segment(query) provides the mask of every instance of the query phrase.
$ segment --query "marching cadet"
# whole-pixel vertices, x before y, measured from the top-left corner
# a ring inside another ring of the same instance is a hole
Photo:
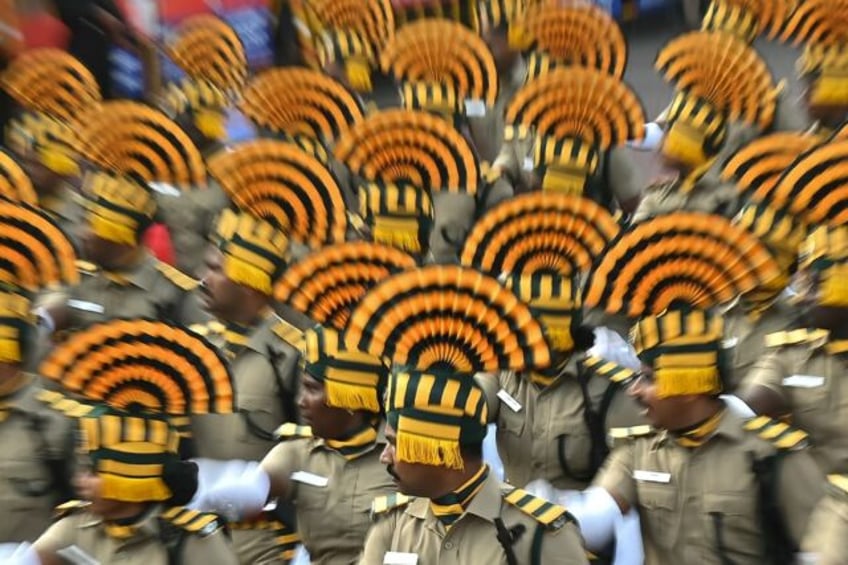
[[[550,362],[550,355],[537,323],[511,293],[499,286],[496,280],[466,268],[431,266],[389,278],[366,295],[351,315],[346,332],[346,345],[393,360],[387,396],[386,446],[382,458],[402,494],[376,499],[372,508],[376,521],[368,536],[360,563],[366,565],[385,563],[451,563],[491,562],[526,563],[586,563],[586,558],[568,511],[508,485],[501,485],[482,461],[482,441],[486,433],[487,410],[484,392],[474,384],[473,373],[478,370],[520,369]],[[509,344],[496,335],[494,327],[511,327]]]
[[[608,428],[640,424],[639,410],[621,393],[625,382],[634,373],[609,366],[606,372],[597,371],[604,364],[585,356],[594,339],[592,328],[582,324],[580,279],[619,232],[619,227],[609,212],[588,199],[562,194],[535,193],[518,196],[480,218],[467,241],[461,262],[485,272],[502,274],[508,287],[527,305],[542,325],[554,358],[550,367],[517,373],[512,372],[478,375],[478,383],[486,392],[490,419],[497,423],[498,452],[504,464],[506,481],[523,486],[535,479],[544,479],[559,489],[581,490],[586,487],[608,452],[606,438]]]
[[[744,292],[780,273],[763,246],[745,232],[716,217],[677,213],[640,224],[619,239],[596,266],[586,296],[587,304],[612,310],[623,308],[638,319],[633,331],[633,342],[644,367],[628,391],[643,407],[653,429],[632,428],[611,434],[624,442],[615,448],[582,500],[571,505],[589,549],[598,549],[610,540],[615,517],[634,508],[640,514],[647,565],[671,563],[738,564],[786,563],[797,550],[811,512],[821,496],[823,481],[807,446],[808,434],[768,417],[745,419],[719,396],[723,388],[722,319],[709,311],[726,296]]]
[[[121,317],[144,317],[188,324],[208,319],[201,309],[195,290],[199,284],[196,280],[153,257],[141,242],[145,230],[152,224],[157,208],[156,202],[148,187],[130,176],[100,171],[86,175],[84,191],[88,195],[86,217],[83,226],[83,255],[87,261],[79,264],[82,276],[81,282],[60,294],[46,299],[40,312],[47,327],[54,332],[76,329],[94,322]]]
[[[843,565],[847,562],[843,544],[848,534],[848,475],[842,474],[829,475],[827,494],[820,502],[814,511],[802,545],[803,550],[801,563],[813,563],[817,565]]]
[[[217,516],[183,508],[197,489],[197,469],[194,463],[180,460],[177,449],[181,437],[168,418],[193,413],[228,413],[234,410],[232,381],[225,362],[213,346],[194,333],[160,322],[145,320],[119,320],[96,325],[66,340],[42,365],[42,375],[61,382],[66,390],[82,400],[76,401],[59,392],[42,395],[43,402],[77,420],[79,432],[78,465],[75,486],[80,499],[58,507],[59,518],[32,546],[42,565],[85,562],[160,565],[201,562],[217,565],[235,565],[237,561],[225,534],[223,521]]]
[[[777,91],[766,64],[747,43],[725,32],[692,32],[671,40],[658,54],[656,65],[668,81],[674,82],[686,79],[686,86],[680,85],[667,112],[667,124],[659,152],[666,174],[647,188],[639,207],[632,218],[633,223],[678,210],[697,211],[730,216],[736,212],[736,192],[732,184],[719,181],[709,173],[726,155],[722,150],[729,150],[731,155],[739,146],[737,141],[730,141],[731,130],[738,127],[748,127],[764,130],[772,124],[776,106]]]
[[[298,319],[298,327],[274,313],[272,306],[274,285],[286,269],[288,258],[288,237],[273,225],[244,212],[226,211],[221,215],[216,234],[216,245],[210,246],[205,256],[206,273],[202,280],[201,290],[203,306],[216,319],[206,325],[193,328],[208,337],[227,357],[234,376],[238,414],[214,414],[195,416],[191,422],[191,433],[202,478],[215,477],[216,469],[228,460],[260,462],[276,443],[274,432],[283,422],[298,422],[296,402],[299,388],[297,366],[299,354],[295,344],[300,342],[302,329],[310,325]],[[289,552],[288,543],[278,543],[278,539],[290,524],[284,517],[281,513],[231,525],[234,545],[242,563],[273,563]]]

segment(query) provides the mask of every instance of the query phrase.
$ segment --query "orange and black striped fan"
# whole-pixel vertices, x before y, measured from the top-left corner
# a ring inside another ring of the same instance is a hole
[[[678,91],[686,92],[687,96],[702,99],[732,120],[739,120],[765,129],[771,125],[775,113],[778,90],[766,63],[751,46],[731,34],[722,32],[690,32],[674,38],[662,48],[657,57],[655,65],[666,81],[673,83]]]
[[[351,30],[363,35],[367,38],[371,45],[379,50],[393,36],[395,29],[394,13],[391,0],[310,0],[306,7],[315,21],[319,29]]]
[[[346,346],[389,360],[395,364],[419,371],[448,371],[465,374],[481,371],[519,370],[544,367],[550,364],[550,352],[540,325],[532,316],[529,308],[494,279],[475,270],[456,266],[429,266],[396,275],[386,280],[368,292],[352,313],[346,331]]]
[[[0,197],[4,198],[10,201],[37,206],[38,204],[38,197],[30,179],[25,172],[11,156],[0,150]]]
[[[159,321],[142,319],[120,319],[94,325],[74,334],[51,352],[41,365],[40,370],[43,376],[61,383],[64,389],[92,401],[126,411],[144,411],[174,415],[229,413],[234,412],[234,388],[227,362],[216,347],[194,332]]]
[[[795,10],[787,20],[783,29],[782,40],[791,41],[794,45],[805,44],[822,48],[837,47],[844,47],[848,42],[848,0],[804,0],[798,2]]]
[[[831,226],[841,226],[848,223],[848,140],[836,140],[816,147],[799,157],[792,166],[780,177],[774,190],[775,199],[786,204],[792,214],[802,218],[808,224],[827,224]]]
[[[687,212],[675,212],[637,224],[621,235],[595,266],[585,289],[584,306],[603,310],[611,314],[622,314],[633,317],[658,314],[671,307],[688,307],[705,309],[729,302],[779,276],[780,270],[770,252],[755,236],[720,216]]]
[[[206,168],[201,153],[185,132],[162,112],[144,104],[128,101],[108,101],[97,110],[82,114],[77,121],[79,152],[84,158],[104,169],[124,174],[134,174],[149,182],[163,182],[182,187],[206,187]]]
[[[220,89],[230,93],[240,92],[248,79],[248,63],[244,45],[232,27],[220,18],[210,14],[200,14],[186,19],[180,24],[175,41],[167,49],[168,55],[186,74],[195,79],[207,81]]]
[[[253,79],[245,90],[241,105],[243,113],[256,124],[273,131],[291,134],[306,134],[330,143],[353,125],[364,118],[364,110],[355,95],[334,79],[318,71],[295,68],[276,68],[265,71]]]
[[[352,173],[367,181],[377,181],[390,183],[408,182],[417,187],[435,192],[442,191],[475,193],[479,186],[481,177],[480,170],[474,151],[466,138],[444,120],[429,113],[395,109],[374,113],[347,132],[339,141],[334,150],[336,158],[347,166]]]
[[[345,328],[351,312],[368,291],[394,274],[415,268],[417,264],[413,257],[393,247],[377,243],[365,242],[350,242],[324,248],[308,256],[298,263],[288,268],[275,290],[276,299],[288,304],[307,315],[315,322],[341,331]]]
[[[578,66],[592,68],[622,79],[626,68],[628,51],[626,39],[617,23],[608,12],[592,4],[581,4],[566,6],[550,3],[532,6],[528,9],[520,24],[535,49],[549,56],[559,64]]]
[[[489,108],[494,107],[498,93],[498,76],[493,55],[481,37],[459,23],[441,19],[428,19],[414,22],[401,27],[381,52],[381,65],[384,72],[392,74],[399,83],[411,82],[451,85],[461,99],[481,100]]]
[[[526,274],[544,273],[571,276],[587,270],[619,233],[620,227],[608,211],[594,202],[585,198],[562,194],[538,192],[517,196],[492,209],[476,222],[465,243],[460,262],[464,265],[474,267],[495,277],[505,274]]]
[[[79,61],[65,51],[51,48],[39,48],[26,51],[14,59],[0,76],[0,84],[18,104],[31,111],[41,112],[59,119],[70,119],[82,111],[101,102],[102,98],[98,84],[91,72]]]
[[[797,4],[799,0],[712,0],[702,21],[702,29],[706,31],[728,31],[741,38],[752,41],[759,35],[763,34],[772,40],[780,34]]]
[[[640,140],[644,135],[645,113],[637,96],[626,84],[614,77],[593,69],[569,67],[555,69],[529,83],[519,90],[512,100],[506,112],[506,123],[514,129],[532,129],[540,136],[549,136],[556,139],[571,138],[579,139],[601,150],[623,144],[629,140]]]
[[[740,149],[725,165],[721,175],[721,180],[734,182],[739,190],[743,198],[757,202],[769,202],[776,207],[783,207],[786,202],[776,202],[772,200],[774,190],[780,177],[799,156],[825,141],[818,136],[800,132],[781,132],[760,137]]]
[[[342,191],[332,173],[318,160],[291,143],[265,139],[248,142],[227,151],[218,153],[208,161],[210,175],[216,179],[237,207],[274,224],[292,239],[316,248],[326,244],[344,241],[347,223],[346,208]]]
[[[79,273],[76,264],[76,255],[73,245],[66,235],[55,223],[48,214],[28,205],[16,202],[0,201],[0,283],[11,285],[31,291],[35,291],[46,288],[77,284],[79,280]]]
[[[844,124],[844,125],[833,133],[831,140],[834,141],[844,140],[848,139],[848,124]]]

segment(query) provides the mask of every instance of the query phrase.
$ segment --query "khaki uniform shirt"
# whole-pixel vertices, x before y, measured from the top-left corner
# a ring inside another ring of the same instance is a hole
[[[497,158],[504,142],[505,113],[515,94],[524,84],[527,72],[527,67],[524,59],[520,59],[510,74],[500,81],[498,95],[494,108],[487,108],[485,116],[468,116],[468,123],[472,139],[481,161],[492,163]]]
[[[582,490],[591,481],[594,471],[591,459],[592,439],[585,419],[586,403],[578,376],[580,369],[574,359],[568,363],[561,375],[552,385],[542,388],[520,374],[505,372],[495,375],[478,375],[477,379],[486,393],[490,419],[497,423],[497,439],[498,451],[505,469],[505,480],[512,484],[523,486],[536,479],[545,479],[558,489]],[[594,410],[600,411],[604,396],[609,389],[610,403],[604,419],[605,428],[639,425],[643,423],[640,414],[642,409],[617,385],[603,377],[586,375],[589,398]],[[508,395],[514,402],[501,401],[499,395]]]
[[[0,399],[0,505],[3,509],[3,518],[0,522],[0,543],[33,541],[52,523],[53,509],[59,500],[59,493],[49,465],[72,461],[74,447],[71,421],[36,399],[39,388],[31,384],[10,398]],[[62,474],[69,485],[72,471],[69,464]]]
[[[731,370],[725,385],[725,392],[732,393],[738,388],[755,363],[767,354],[765,337],[770,334],[791,329],[798,315],[782,300],[778,300],[757,316],[750,316],[739,303],[724,314],[725,332],[722,347],[729,356]]]
[[[117,539],[108,535],[100,518],[84,510],[77,512],[58,521],[39,538],[33,546],[39,553],[61,557],[65,551],[81,551],[101,564],[125,563],[129,565],[171,565],[165,544],[162,539],[163,529],[158,518],[163,509],[154,507],[147,518],[143,520],[134,534],[127,539]],[[197,564],[208,565],[234,565],[239,564],[218,521],[208,521],[215,516],[188,511],[186,516],[198,516],[197,525],[202,527],[197,531],[187,531],[181,555],[183,565]],[[191,520],[184,528],[194,528]],[[67,563],[76,562],[68,558]]]
[[[645,548],[645,565],[691,564],[720,565],[731,562],[737,565],[763,565],[765,540],[758,508],[758,480],[752,471],[752,456],[759,460],[778,453],[778,447],[743,428],[745,421],[727,411],[714,435],[705,445],[695,449],[681,447],[666,431],[652,437],[635,438],[614,450],[596,479],[595,484],[619,496],[639,511]],[[812,510],[822,495],[822,478],[808,452],[792,448],[778,460],[776,503],[781,510],[790,535],[799,544]],[[724,557],[717,550],[723,542]]]
[[[292,407],[296,406],[296,396],[298,388],[298,350],[281,338],[281,328],[290,329],[287,323],[272,313],[261,323],[250,336],[248,341],[231,362],[231,369],[234,379],[237,407],[240,413],[199,415],[192,418],[192,431],[198,457],[221,460],[236,459],[260,462],[276,443],[273,433],[283,422],[296,420],[296,414],[286,414],[282,397],[290,397]],[[220,324],[212,323],[207,338],[217,345],[223,346],[222,326],[216,334]]]
[[[848,490],[846,490],[848,479],[847,475],[838,475],[833,478],[828,489],[828,495],[824,497],[814,511],[805,537],[802,543],[802,552],[813,555],[818,559],[812,562],[818,565],[845,565],[848,561]]]
[[[758,386],[763,386],[778,394],[790,411],[793,424],[810,434],[813,446],[811,452],[824,474],[848,472],[848,435],[845,424],[848,420],[848,381],[844,378],[848,370],[848,356],[829,354],[826,338],[815,341],[800,342],[772,348],[772,352],[756,363],[741,387],[746,391]],[[776,337],[770,336],[766,338],[776,344]]]
[[[645,191],[642,199],[633,215],[631,223],[635,224],[657,216],[682,211],[722,214],[728,216],[735,212],[735,206],[737,191],[733,183],[721,183],[713,181],[705,175],[697,181],[690,191],[686,192],[679,190],[680,180],[663,181],[648,187]]]
[[[269,475],[289,477],[296,472],[302,472],[328,481],[325,486],[310,484],[309,480],[291,481],[291,488],[281,498],[295,503],[298,529],[313,565],[345,565],[357,563],[371,522],[369,514],[372,502],[376,497],[393,493],[396,487],[380,458],[385,443],[377,442],[370,452],[350,461],[327,447],[318,439],[295,439],[278,444],[262,461],[262,467]]]
[[[359,565],[383,565],[388,552],[417,554],[419,565],[463,565],[476,564],[495,565],[507,563],[503,547],[498,541],[495,519],[500,518],[507,529],[520,525],[524,530],[512,546],[518,565],[567,565],[588,563],[577,526],[566,519],[566,515],[549,524],[541,523],[530,514],[505,500],[505,495],[513,488],[502,484],[490,473],[477,495],[473,498],[465,512],[447,531],[433,513],[428,499],[414,499],[406,505],[397,507],[377,516],[378,520],[369,533]],[[538,508],[545,504],[543,500],[528,494],[525,508]],[[541,536],[540,548],[533,542],[537,535]]]
[[[81,232],[85,217],[84,199],[71,185],[62,185],[55,196],[41,197],[38,205],[50,215],[72,242],[76,249],[80,250]]]
[[[434,222],[430,240],[430,249],[434,262],[440,264],[454,264],[458,262],[466,237],[473,226],[476,214],[476,201],[474,196],[464,193],[437,192],[432,195],[434,210]]]
[[[71,321],[70,328],[77,328],[117,318],[149,318],[185,325],[198,323],[209,319],[209,315],[203,311],[195,292],[198,282],[187,275],[147,254],[136,268],[118,275],[118,282],[91,264],[84,263],[85,267],[82,271],[80,284],[67,292],[66,301]]]

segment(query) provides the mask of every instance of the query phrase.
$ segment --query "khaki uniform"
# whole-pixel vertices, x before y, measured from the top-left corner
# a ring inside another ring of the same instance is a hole
[[[81,551],[102,564],[125,563],[132,565],[174,565],[179,564],[234,565],[238,563],[220,523],[216,516],[178,508],[172,509],[154,507],[129,538],[119,539],[108,536],[101,519],[85,510],[85,503],[76,502],[74,508],[64,510],[70,514],[57,522],[38,539],[34,546],[39,553],[56,556],[61,560],[64,552]],[[166,540],[170,540],[184,536],[181,551],[176,562],[170,561],[166,547]],[[59,562],[77,563],[72,558]],[[174,514],[173,518],[162,518]]]
[[[803,535],[810,513],[823,493],[821,476],[809,454],[790,435],[794,431],[783,424],[765,417],[750,422],[758,428],[748,431],[744,420],[727,411],[714,434],[705,444],[695,449],[682,447],[666,432],[646,437],[634,437],[613,451],[594,483],[620,497],[640,512],[646,565],[675,564],[722,565],[726,563],[760,565],[765,562],[765,548],[775,530],[766,528],[758,510],[759,494],[765,473],[758,476],[752,471],[753,460],[766,461],[777,453],[774,485],[766,489],[775,507],[768,510],[771,517],[782,516],[789,536],[797,545]],[[781,427],[788,428],[787,433],[773,433]]]
[[[766,355],[767,351],[765,337],[770,334],[790,329],[794,325],[797,315],[785,301],[778,300],[757,316],[752,318],[739,303],[724,314],[725,332],[722,348],[729,356],[731,370],[724,385],[727,392],[732,393],[739,387],[745,377],[751,370],[756,362]]]
[[[680,211],[699,212],[729,216],[735,213],[737,190],[732,183],[724,183],[713,181],[706,175],[695,183],[691,190],[685,193],[679,190],[680,180],[671,180],[659,182],[647,188],[639,205],[633,215],[631,223],[635,224],[658,216]]]
[[[487,108],[485,116],[471,116],[467,117],[471,137],[481,161],[492,163],[499,156],[504,142],[505,114],[516,92],[524,85],[527,73],[527,66],[524,59],[520,59],[509,75],[500,80],[498,95],[494,108]]]
[[[376,443],[370,452],[349,461],[338,453],[326,447],[321,439],[306,438],[286,441],[276,446],[263,460],[262,467],[269,475],[289,477],[296,472],[303,472],[328,481],[326,486],[317,486],[307,481],[292,481],[290,490],[279,497],[296,505],[298,531],[314,565],[344,565],[357,563],[371,522],[369,514],[372,501],[379,496],[394,493],[395,486],[380,457],[385,444],[382,440]]]
[[[85,216],[84,198],[70,185],[64,185],[58,189],[56,196],[44,197],[40,198],[39,206],[48,212],[71,241],[76,249],[80,249],[81,235],[80,230],[84,224]]]
[[[596,470],[592,460],[593,438],[586,420],[587,396],[593,412],[600,418],[600,438],[596,438],[594,447],[602,457],[605,448],[604,442],[608,428],[643,424],[640,414],[642,410],[624,390],[622,384],[583,370],[574,357],[553,384],[544,388],[532,383],[526,376],[505,371],[497,375],[477,375],[478,382],[486,393],[490,419],[497,423],[497,439],[498,451],[505,468],[505,479],[512,484],[523,486],[536,479],[545,479],[558,489],[582,490],[589,484]],[[507,395],[517,403],[501,401],[499,395]],[[586,388],[585,395],[580,381],[585,380]]]
[[[848,475],[837,475],[831,478],[827,496],[823,498],[813,513],[807,533],[802,543],[802,552],[813,555],[818,559],[812,562],[817,565],[846,565],[848,561],[848,548],[845,543],[848,538]]]
[[[501,519],[505,528],[517,531],[512,549],[519,565],[566,565],[588,563],[577,527],[562,508],[500,482],[490,473],[464,513],[446,533],[443,525],[433,513],[428,499],[409,499],[400,495],[376,501],[374,506],[376,523],[369,533],[359,565],[379,565],[390,562],[385,560],[388,552],[416,554],[420,565],[460,565],[479,564],[494,565],[507,563],[504,549],[497,539],[498,530],[494,520]]]
[[[844,377],[848,369],[848,356],[829,354],[826,335],[817,331],[799,330],[769,335],[766,339],[772,353],[757,362],[741,386],[746,392],[757,386],[763,386],[778,394],[791,413],[793,424],[810,434],[813,445],[811,452],[819,465],[823,474],[848,472],[848,436],[845,432],[845,423],[848,419],[848,386]]]
[[[148,318],[172,322],[177,324],[188,325],[208,320],[209,316],[202,309],[195,291],[199,283],[180,271],[147,254],[136,269],[116,275],[108,275],[92,264],[81,262],[81,280],[79,285],[68,290],[65,300],[70,317],[70,328],[76,328],[117,318]]]
[[[3,509],[3,519],[0,523],[0,543],[33,541],[51,524],[54,508],[61,495],[58,489],[65,490],[69,487],[72,473],[70,466],[74,447],[71,421],[48,407],[36,398],[40,388],[31,384],[10,398],[0,399],[0,449],[3,455],[0,459],[0,505]],[[58,486],[57,481],[64,483]]]
[[[434,262],[440,264],[454,264],[458,262],[465,240],[473,225],[476,217],[476,202],[475,197],[466,193],[452,193],[445,191],[432,194],[434,213],[434,222],[430,240],[430,250]]]

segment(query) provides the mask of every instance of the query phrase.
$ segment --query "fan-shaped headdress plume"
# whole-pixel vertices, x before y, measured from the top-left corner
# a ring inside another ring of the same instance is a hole
[[[763,34],[772,39],[776,38],[780,34],[790,15],[798,3],[798,0],[712,0],[702,21],[702,29],[706,31],[722,31],[730,33],[745,41],[752,42],[758,35]]]
[[[460,24],[440,19],[418,21],[400,28],[381,52],[382,70],[392,74],[399,83],[409,83],[446,84],[452,86],[460,100],[471,99],[483,102],[488,107],[494,107],[498,92],[498,80],[494,57],[481,37]]]
[[[83,442],[82,448],[91,458],[95,472],[102,481],[101,495],[105,498],[129,502],[151,502],[168,500],[172,494],[163,477],[166,468],[178,462],[179,432],[168,424],[168,416],[183,416],[191,414],[230,413],[234,411],[234,394],[231,375],[217,348],[189,330],[150,320],[112,320],[76,333],[51,353],[41,366],[41,374],[62,384],[68,391],[84,398],[82,403],[50,391],[41,397],[57,409],[79,419]]]
[[[248,62],[243,43],[231,26],[219,18],[208,13],[189,17],[180,24],[176,38],[167,50],[170,57],[184,72],[194,79],[206,81],[226,92],[233,93],[241,91],[247,81],[248,73]]]
[[[12,157],[4,152],[0,151],[0,197],[16,202],[38,206],[38,197],[30,179],[24,171]]]
[[[364,297],[351,316],[345,336],[346,345],[393,362],[395,366],[389,385],[387,415],[389,424],[397,431],[397,457],[403,461],[462,469],[461,445],[478,445],[486,434],[487,410],[483,392],[473,382],[474,371],[520,370],[550,364],[550,353],[539,325],[532,317],[528,308],[495,280],[476,271],[454,266],[431,266],[393,276],[374,288]]]
[[[323,326],[343,330],[353,309],[370,289],[396,273],[415,268],[417,263],[413,257],[393,247],[377,243],[363,242],[350,242],[327,247],[316,252],[288,268],[275,290],[277,300],[287,303]]]
[[[91,72],[79,61],[65,51],[51,48],[39,48],[26,51],[12,61],[0,76],[0,86],[21,106],[27,110],[46,114],[57,119],[70,119],[81,111],[98,104],[102,99],[98,84]]]
[[[206,170],[201,153],[188,136],[177,124],[160,111],[141,103],[126,101],[110,101],[103,104],[98,110],[82,114],[77,123],[79,150],[81,156],[103,169],[136,176],[148,182],[161,182],[183,187],[204,187],[206,183]]]
[[[344,241],[347,223],[345,203],[341,189],[330,171],[317,159],[290,143],[264,139],[242,144],[230,151],[220,153],[209,160],[209,170],[236,206],[276,225],[293,239],[315,248],[331,243]]]

